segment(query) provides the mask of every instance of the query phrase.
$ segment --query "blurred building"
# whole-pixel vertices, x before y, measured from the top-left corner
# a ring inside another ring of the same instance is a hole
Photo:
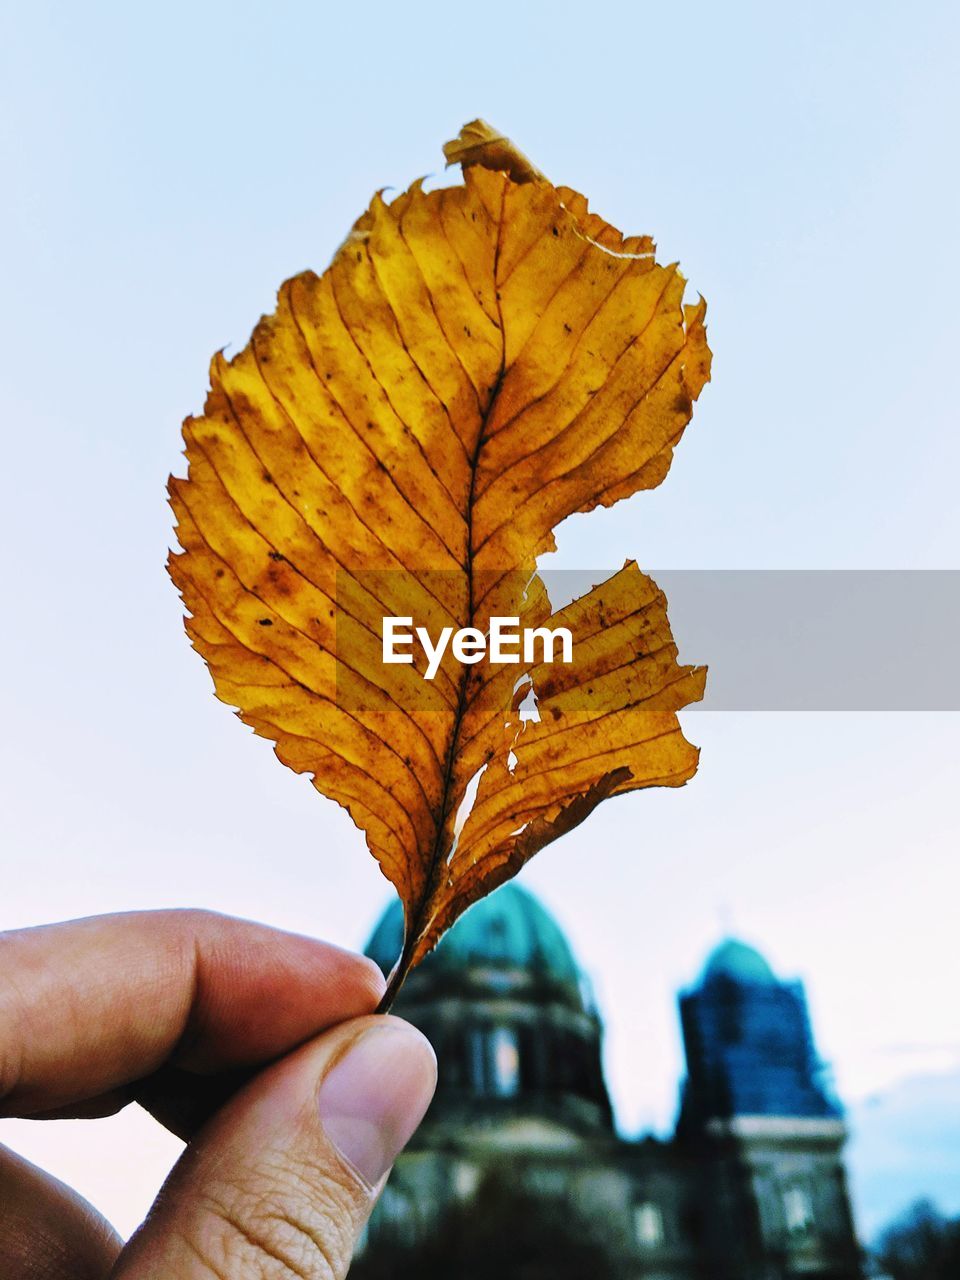
[[[406,1275],[402,1257],[470,1202],[491,1177],[505,1178],[526,1193],[602,1226],[604,1241],[625,1275],[638,1280],[767,1280],[788,1275],[853,1280],[861,1273],[842,1160],[845,1125],[817,1058],[801,983],[779,981],[759,952],[739,941],[725,940],[710,956],[697,982],[679,997],[687,1069],[674,1138],[628,1141],[616,1135],[601,1063],[602,1026],[587,982],[561,930],[536,899],[513,882],[471,908],[407,981],[395,1010],[424,1030],[436,1048],[440,1065],[439,1091],[423,1126],[395,1169],[368,1230],[368,1248],[396,1253],[398,1276]],[[398,902],[386,910],[370,941],[367,953],[388,970],[401,950],[402,918]]]

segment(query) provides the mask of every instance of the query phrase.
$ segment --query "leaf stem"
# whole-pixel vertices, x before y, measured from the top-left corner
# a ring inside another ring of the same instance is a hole
[[[410,953],[406,947],[389,975],[385,991],[375,1011],[378,1014],[385,1014],[389,1012],[409,972]]]

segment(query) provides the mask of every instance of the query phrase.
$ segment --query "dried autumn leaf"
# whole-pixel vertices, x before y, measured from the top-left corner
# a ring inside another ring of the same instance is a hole
[[[683,307],[684,280],[675,266],[657,265],[649,238],[624,237],[590,210],[581,194],[551,184],[503,136],[476,120],[444,151],[464,168],[464,185],[425,193],[418,182],[388,205],[378,194],[322,276],[307,271],[281,286],[276,313],[260,320],[248,346],[232,360],[214,356],[205,413],[184,423],[189,478],[169,482],[181,548],[169,567],[190,614],[187,631],[210,667],[218,696],[275,745],[279,758],[347,808],[404,904],[407,931],[390,993],[468,905],[513,875],[539,849],[583,820],[604,797],[642,787],[683,784],[696,771],[697,753],[681,734],[676,712],[702,695],[704,670],[678,665],[662,593],[632,564],[554,615],[535,565],[561,520],[661,483],[709,370],[703,304]],[[524,626],[568,626],[574,639],[571,664],[458,664],[448,649],[433,683],[424,682],[421,667],[383,664],[383,617],[412,616],[435,636],[442,626],[488,628],[490,617],[521,617]],[[524,719],[520,708],[533,687],[541,719]]]

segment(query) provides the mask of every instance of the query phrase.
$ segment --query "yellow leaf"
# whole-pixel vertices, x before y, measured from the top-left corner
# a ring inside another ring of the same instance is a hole
[[[632,564],[554,615],[535,567],[561,520],[661,483],[709,370],[703,303],[683,307],[684,280],[675,266],[657,265],[649,238],[621,236],[570,189],[553,185],[492,127],[475,120],[445,152],[464,167],[464,184],[426,193],[418,182],[389,204],[377,194],[323,275],[305,272],[281,286],[276,312],[260,321],[248,346],[231,361],[215,355],[204,414],[184,423],[189,477],[169,482],[180,546],[169,567],[189,612],[187,631],[210,667],[218,696],[275,745],[278,757],[348,809],[404,903],[407,934],[391,991],[470,903],[510,877],[539,849],[583,820],[602,799],[638,787],[682,784],[696,769],[697,753],[681,734],[676,712],[703,694],[703,669],[678,666],[662,593]],[[383,630],[386,617],[410,617],[435,638],[444,626],[489,631],[491,617],[520,618],[524,627],[567,627],[572,637],[572,662],[460,663],[449,645],[430,681],[422,653],[409,666],[383,663]],[[520,711],[533,688],[541,718],[531,721]]]

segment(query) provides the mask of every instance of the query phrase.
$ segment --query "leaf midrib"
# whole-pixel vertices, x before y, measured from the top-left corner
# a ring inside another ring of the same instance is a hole
[[[437,891],[440,871],[446,865],[445,848],[445,833],[451,810],[451,798],[460,737],[467,707],[467,691],[471,672],[465,667],[458,684],[458,699],[445,760],[437,825],[432,849],[428,860],[426,880],[423,892],[405,927],[402,950],[379,1008],[384,1012],[390,1007],[408,972],[411,958],[422,933],[427,909]],[[475,448],[469,460],[470,482],[466,507],[466,562],[464,566],[468,592],[467,626],[473,626],[475,612],[473,523],[477,478],[482,451],[487,440],[487,431],[506,375],[506,339],[498,279],[507,184],[504,176],[493,265],[493,285],[496,302],[501,346],[499,369],[480,420]]]

